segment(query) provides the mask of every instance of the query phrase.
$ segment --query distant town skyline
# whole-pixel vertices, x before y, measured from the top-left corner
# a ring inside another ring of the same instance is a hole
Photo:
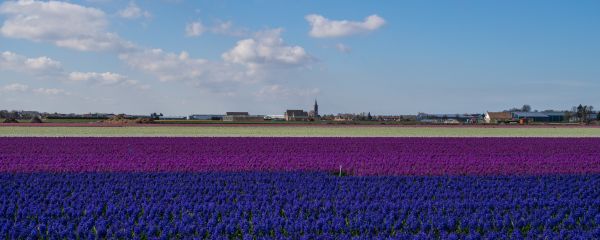
[[[84,113],[92,112],[146,114],[157,112],[172,115],[223,113],[227,111],[245,111],[255,114],[282,114],[288,109],[312,110],[315,98],[319,103],[319,114],[371,112],[378,115],[416,113],[479,113],[502,110],[529,104],[535,109],[569,110],[575,104],[600,105],[600,18],[598,1],[515,1],[487,2],[475,1],[445,2],[371,1],[367,2],[329,1],[324,2],[259,0],[241,1],[194,1],[184,0],[136,1],[94,0],[68,1],[3,1],[0,5],[0,110],[34,110],[43,112]]]

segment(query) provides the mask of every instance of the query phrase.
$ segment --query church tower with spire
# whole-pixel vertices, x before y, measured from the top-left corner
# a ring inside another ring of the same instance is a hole
[[[319,116],[318,107],[317,100],[315,99],[314,107],[313,112],[314,110],[314,116],[317,117]]]

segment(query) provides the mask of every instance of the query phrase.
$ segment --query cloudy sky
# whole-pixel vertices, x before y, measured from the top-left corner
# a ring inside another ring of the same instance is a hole
[[[578,103],[600,105],[600,1],[595,1],[309,1],[252,0],[242,1],[215,0],[211,1],[172,0],[134,1],[100,0],[74,1],[24,1],[3,1],[0,5],[0,109],[23,109],[55,112],[122,112],[142,114],[161,112],[170,115],[184,115],[192,113],[222,113],[226,111],[247,111],[258,114],[281,114],[287,108],[309,108],[315,98],[319,100],[322,113],[357,112],[369,111],[376,114],[431,112],[455,113],[505,109],[527,103],[538,109],[566,109]]]

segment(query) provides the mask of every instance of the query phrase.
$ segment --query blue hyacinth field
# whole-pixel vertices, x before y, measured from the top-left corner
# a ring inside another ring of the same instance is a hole
[[[0,237],[7,239],[595,239],[600,238],[600,175],[577,175],[518,177],[495,176],[479,177],[462,176],[446,177],[441,176],[421,177],[399,176],[363,177],[346,177],[320,173],[247,173],[102,173],[4,174],[0,176]]]

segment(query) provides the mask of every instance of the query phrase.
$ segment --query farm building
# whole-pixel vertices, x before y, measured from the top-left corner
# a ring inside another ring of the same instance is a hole
[[[228,122],[261,122],[265,121],[265,117],[262,115],[225,115],[227,116],[223,116],[222,120]]]
[[[250,114],[247,112],[226,112],[226,116],[237,116],[246,115],[246,116]]]
[[[187,117],[183,116],[159,116],[159,120],[187,120]]]
[[[513,120],[513,117],[511,112],[486,112],[485,116],[484,117],[484,122],[487,123],[499,123],[511,121]]]
[[[405,121],[416,121],[416,115],[380,115],[375,118],[375,119],[379,121],[394,121],[398,122]]]
[[[265,121],[265,116],[261,115],[251,115],[250,116],[248,112],[226,112],[226,115],[222,117],[222,120],[228,122],[260,122]]]
[[[188,120],[221,120],[223,119],[223,115],[211,114],[196,114],[188,116]]]
[[[525,119],[529,122],[549,122],[550,119],[549,116],[543,113],[539,112],[512,112],[512,115],[513,119],[518,120]]]
[[[481,114],[437,114],[419,113],[416,117],[417,121],[431,123],[477,123],[481,118]]]
[[[549,116],[549,121],[552,122],[562,122],[567,121],[570,114],[571,113],[565,112],[541,112]]]
[[[282,121],[286,120],[284,115],[267,115],[266,117],[265,115],[265,120]]]
[[[309,120],[309,116],[307,112],[303,110],[286,110],[284,117],[286,121],[307,121]]]
[[[519,120],[521,119],[525,119],[529,122],[562,122],[566,120],[566,115],[568,115],[564,112],[514,112],[512,113],[513,119]]]

